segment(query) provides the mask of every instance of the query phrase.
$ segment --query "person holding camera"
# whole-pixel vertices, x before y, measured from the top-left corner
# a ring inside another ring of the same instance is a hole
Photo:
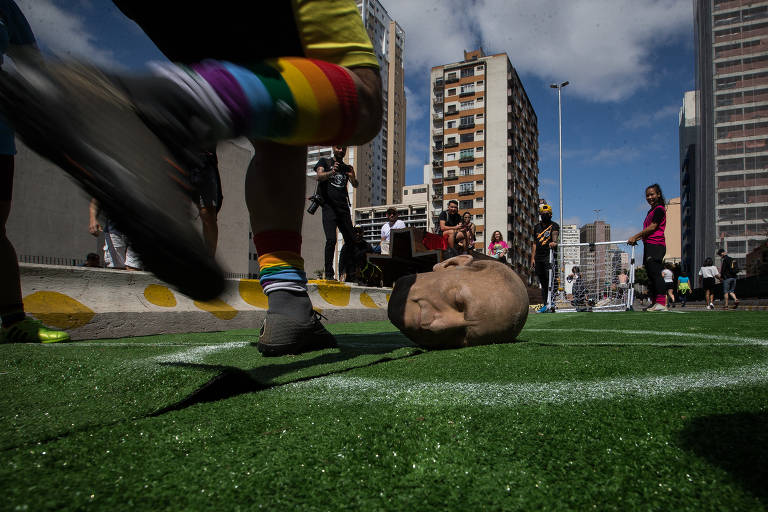
[[[341,232],[345,244],[354,242],[354,235],[347,189],[348,181],[355,189],[359,184],[352,166],[344,163],[343,159],[346,153],[346,146],[333,146],[333,159],[321,158],[315,166],[318,184],[317,193],[312,197],[313,204],[309,207],[316,209],[315,203],[319,203],[322,208],[322,221],[326,239],[324,259],[325,263],[325,278],[334,280],[333,259],[336,243],[336,228]]]

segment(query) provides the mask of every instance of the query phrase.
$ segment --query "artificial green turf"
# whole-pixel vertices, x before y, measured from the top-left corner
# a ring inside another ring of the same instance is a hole
[[[652,394],[641,388],[611,394],[616,383],[634,379],[650,387],[681,375],[738,375],[742,368],[763,368],[768,362],[768,346],[748,338],[767,339],[768,314],[749,312],[700,312],[681,314],[564,314],[531,316],[517,344],[421,353],[386,323],[334,325],[342,348],[294,357],[262,359],[251,346],[215,352],[194,363],[153,364],[149,358],[185,348],[150,346],[158,341],[220,343],[246,339],[250,332],[116,340],[113,347],[74,343],[64,347],[0,346],[3,424],[0,488],[8,509],[172,509],[431,510],[467,509],[760,510],[768,506],[768,387],[765,380],[715,387],[693,387]],[[221,374],[245,376],[259,384],[255,389],[231,389],[221,401],[192,400],[182,408],[151,417],[150,413],[190,396],[211,378]],[[701,339],[663,335],[615,333],[630,330],[701,334]],[[578,389],[606,388],[606,397],[579,396]],[[44,420],[43,411],[55,411],[58,420]],[[66,376],[67,387],[57,386],[57,374]],[[379,384],[370,388],[354,387],[357,382]],[[77,395],[87,396],[91,406],[78,402]]]

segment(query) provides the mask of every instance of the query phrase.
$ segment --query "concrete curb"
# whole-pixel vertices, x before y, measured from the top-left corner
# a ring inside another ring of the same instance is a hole
[[[168,287],[150,273],[90,268],[27,264],[20,265],[23,301],[27,313],[39,319],[50,327],[67,330],[74,339],[88,339],[193,332],[207,332],[245,328],[259,328],[266,314],[267,300],[257,280],[239,279],[228,279],[225,291],[219,298],[204,303],[192,300]],[[315,309],[327,317],[329,323],[357,321],[387,320],[386,309],[391,289],[354,286],[344,283],[321,281],[309,281],[309,294]]]

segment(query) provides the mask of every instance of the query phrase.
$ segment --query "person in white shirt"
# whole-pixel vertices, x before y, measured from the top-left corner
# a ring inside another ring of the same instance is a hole
[[[714,264],[712,258],[707,257],[704,262],[698,273],[702,280],[702,284],[705,291],[705,297],[707,308],[711,310],[714,309],[713,299],[714,295],[714,289],[716,282],[716,278],[721,278],[717,268]]]
[[[661,273],[664,280],[666,290],[668,307],[674,307],[674,298],[675,282],[674,274],[672,270],[673,266],[669,263],[667,263]]]
[[[390,244],[391,230],[396,229],[403,229],[407,227],[403,221],[398,219],[398,213],[396,209],[392,207],[389,207],[386,212],[387,220],[381,228],[381,254],[390,254]]]

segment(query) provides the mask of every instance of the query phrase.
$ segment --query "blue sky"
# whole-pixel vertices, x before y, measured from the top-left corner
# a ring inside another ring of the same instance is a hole
[[[407,184],[421,183],[428,150],[429,67],[462,60],[464,51],[482,46],[488,54],[506,52],[519,74],[538,117],[540,153],[540,194],[552,204],[558,219],[558,176],[557,93],[548,84],[568,80],[572,83],[563,90],[563,162],[565,223],[585,224],[598,217],[612,224],[614,239],[624,239],[639,230],[647,207],[643,195],[645,185],[658,181],[668,199],[679,195],[677,124],[684,91],[694,89],[693,17],[691,0],[380,0],[391,16],[399,22],[406,34],[405,78],[408,97],[407,134]],[[113,68],[140,69],[147,61],[164,58],[138,28],[109,3],[102,0],[18,0],[44,49],[91,60]]]

